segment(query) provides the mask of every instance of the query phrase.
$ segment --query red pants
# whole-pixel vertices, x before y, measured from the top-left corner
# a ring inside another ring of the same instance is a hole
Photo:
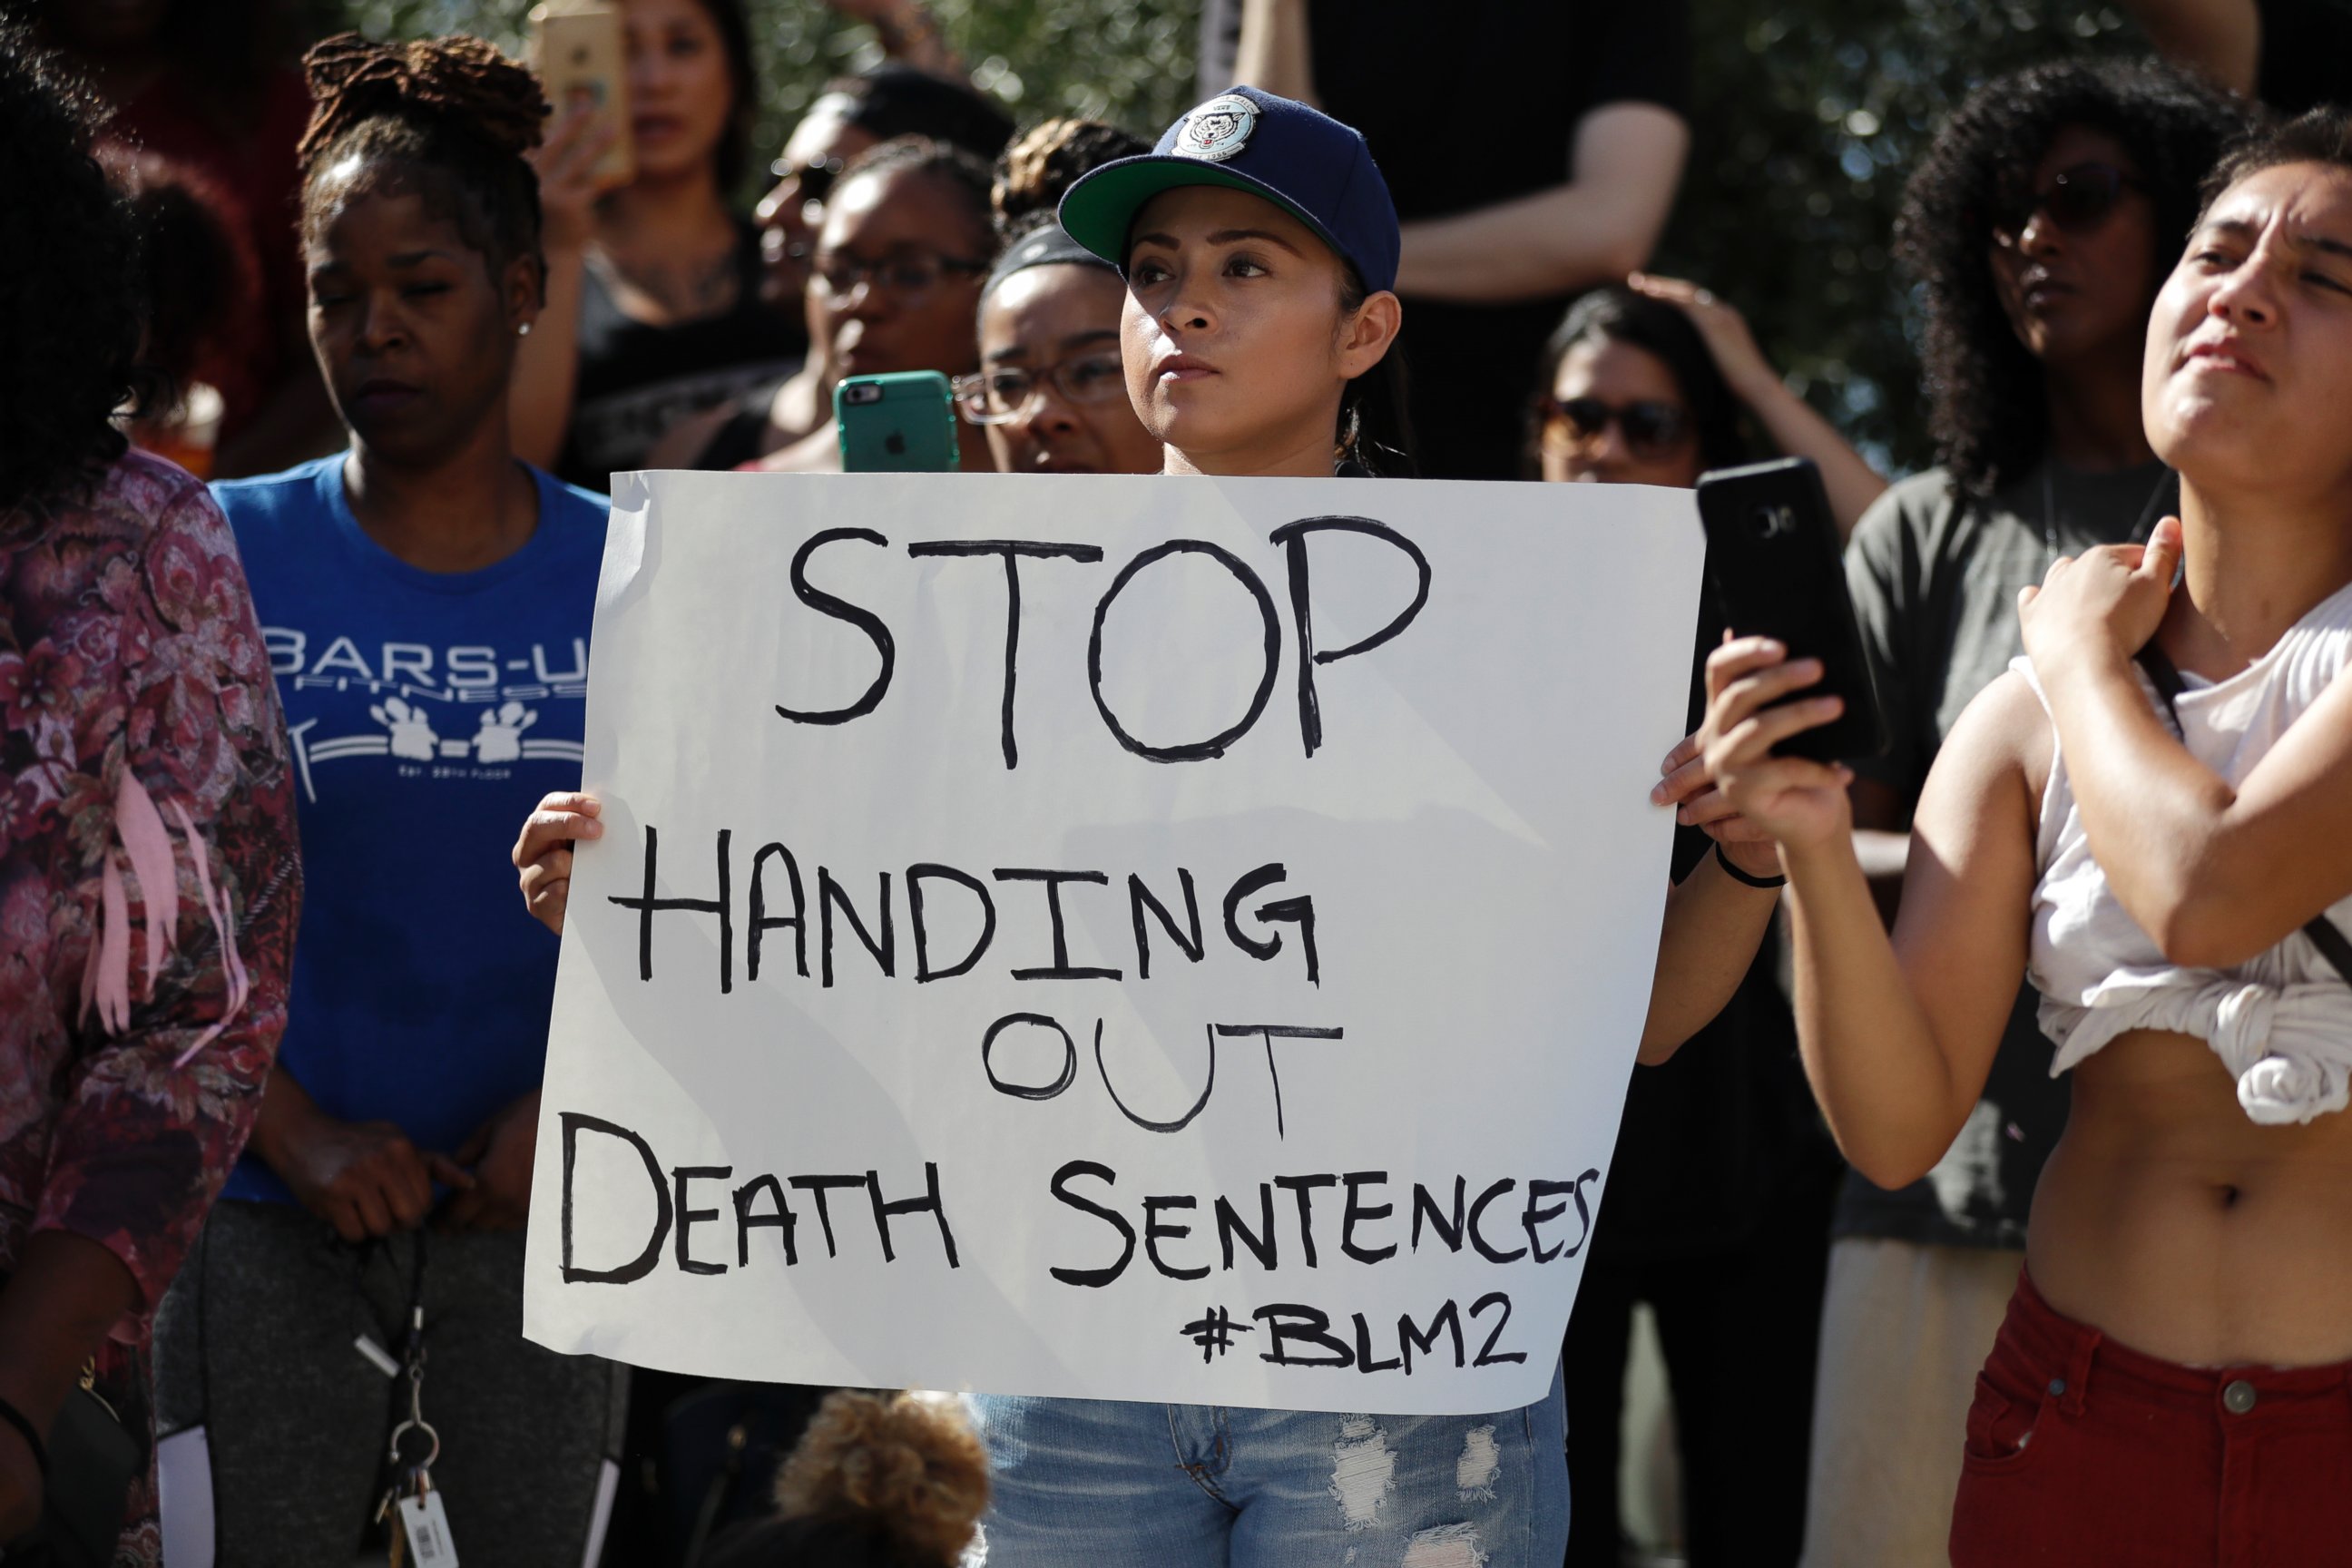
[[[2188,1368],[2109,1343],[2100,1331],[2061,1316],[2022,1278],[1983,1373],[1967,1422],[1964,1462],[1949,1545],[1954,1568],[2014,1568],[2015,1564],[2115,1565],[2118,1568],[2313,1568],[2352,1563],[2352,1364],[2285,1370]]]

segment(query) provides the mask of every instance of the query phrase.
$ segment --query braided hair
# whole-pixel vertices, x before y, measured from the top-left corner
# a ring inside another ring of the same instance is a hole
[[[342,34],[313,46],[302,61],[314,102],[312,117],[296,152],[302,174],[302,233],[310,239],[341,201],[362,187],[375,166],[402,170],[433,215],[452,223],[466,244],[485,255],[494,275],[517,258],[529,258],[544,279],[537,176],[524,154],[539,145],[549,108],[535,77],[482,40],[467,36],[378,45],[356,34]]]
[[[1080,176],[1105,163],[1150,152],[1150,144],[1126,131],[1102,121],[1072,118],[1046,119],[1013,141],[997,159],[992,198],[998,237],[1008,244],[1054,221],[1062,196]]]

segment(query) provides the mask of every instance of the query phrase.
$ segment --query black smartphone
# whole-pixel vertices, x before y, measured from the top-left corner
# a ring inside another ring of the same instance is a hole
[[[1780,700],[1784,702],[1833,693],[1844,700],[1844,710],[1833,722],[1790,736],[1775,752],[1829,763],[1878,755],[1886,749],[1887,738],[1846,586],[1838,533],[1817,468],[1810,459],[1791,458],[1702,474],[1696,491],[1707,542],[1707,570],[1719,604],[1735,635],[1770,637],[1788,647],[1790,658],[1817,658],[1825,668],[1821,681]]]

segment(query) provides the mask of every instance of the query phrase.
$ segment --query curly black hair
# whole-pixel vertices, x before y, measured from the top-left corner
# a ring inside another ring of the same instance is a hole
[[[1987,251],[1999,215],[2014,210],[2033,170],[2058,132],[2072,125],[2111,134],[2127,149],[2153,202],[2158,279],[2185,241],[2200,205],[2200,184],[2228,142],[2251,123],[2247,105],[2186,72],[2155,60],[2067,60],[2036,66],[1984,82],[1950,117],[1907,184],[1895,234],[1895,255],[1922,287],[1927,319],[1922,356],[1930,402],[1930,430],[1942,463],[1959,494],[1980,500],[2034,467],[2046,447],[2048,415],[2041,367],[2017,338],[1995,293]]]
[[[111,416],[147,389],[135,367],[142,332],[138,302],[142,299],[134,220],[90,150],[101,106],[19,26],[0,24],[0,183],[19,242],[8,245],[0,268],[0,544],[37,528],[47,508],[87,493],[128,446]]]
[[[534,76],[480,39],[463,36],[380,45],[355,34],[342,34],[314,45],[303,60],[315,107],[297,151],[303,179],[301,226],[306,241],[327,218],[331,202],[367,174],[337,184],[353,160],[437,175],[425,189],[431,211],[453,223],[465,242],[487,257],[494,276],[518,256],[533,259],[544,282],[537,177],[524,154],[539,144],[549,109]]]

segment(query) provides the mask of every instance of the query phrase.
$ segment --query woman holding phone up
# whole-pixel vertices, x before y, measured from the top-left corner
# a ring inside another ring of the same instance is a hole
[[[2326,110],[2258,136],[2226,157],[2147,327],[2140,403],[2150,445],[2181,475],[2181,510],[2144,545],[2105,545],[2058,562],[2020,601],[2027,654],[1969,708],[1934,764],[1915,818],[1903,907],[1890,942],[1853,850],[1847,794],[1831,769],[1769,751],[1835,702],[1767,706],[1818,679],[1753,640],[1731,642],[1711,658],[1705,762],[1734,805],[1777,838],[1791,881],[1800,1036],[1814,1089],[1848,1159],[1882,1187],[1916,1179],[1949,1146],[1985,1082],[2016,975],[2032,980],[2059,1071],[2073,1069],[2072,1112],[2036,1192],[2023,1275],[1969,1409],[1950,1547],[1954,1563],[2315,1562],[2336,1558],[2352,1518],[2352,1411],[2344,1397],[2352,1349],[2352,467],[2339,411],[2352,395],[2352,118]]]
[[[1332,477],[1411,464],[1385,369],[1402,312],[1394,293],[1398,221],[1377,170],[1357,132],[1305,106],[1244,88],[1171,126],[1153,154],[1106,163],[1073,186],[1061,209],[1065,230],[1125,274],[1121,357],[1129,397],[1174,475]],[[1550,1568],[1561,1559],[1569,1511],[1558,1377],[1548,1397],[1524,1409],[1479,1415],[1375,1416],[1093,1400],[983,1396],[975,1405],[997,1468],[985,1549],[997,1568],[1139,1568],[1335,1561],[1351,1550],[1367,1562],[1486,1563],[1496,1568]],[[1659,802],[1686,801],[1724,847],[1672,892],[1642,1055],[1662,1058],[1716,1013],[1743,975],[1774,907],[1772,863],[1690,765],[1658,788]],[[568,841],[600,835],[593,798],[565,794],[542,800],[513,852],[527,902],[544,922],[560,929],[572,863]],[[1393,1461],[1366,1471],[1370,1484],[1334,1488],[1334,1453],[1349,1443]],[[1199,156],[1212,126],[1234,123],[1233,98],[1246,100],[1248,129],[1220,162]],[[1470,1433],[1492,1437],[1492,1467],[1460,1479]]]

